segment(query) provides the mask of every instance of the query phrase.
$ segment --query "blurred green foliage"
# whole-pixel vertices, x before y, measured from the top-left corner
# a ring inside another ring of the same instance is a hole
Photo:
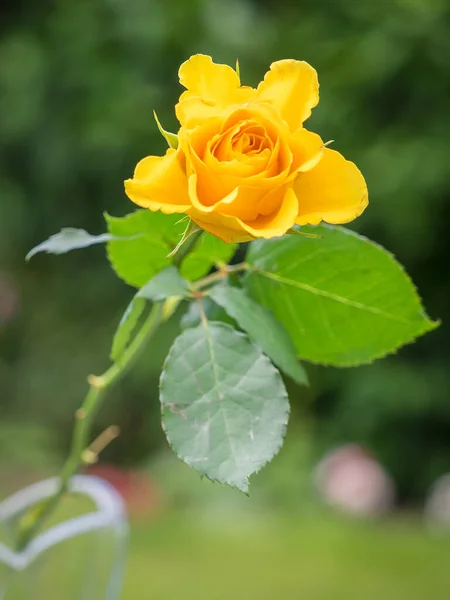
[[[368,182],[371,205],[354,226],[395,253],[416,281],[432,318],[446,318],[449,286],[447,222],[450,216],[448,173],[450,66],[450,9],[447,0],[396,0],[392,1],[324,0],[297,2],[290,0],[106,0],[67,2],[63,0],[6,1],[0,11],[0,429],[15,423],[45,425],[58,453],[67,447],[75,408],[85,393],[85,375],[105,369],[113,331],[132,293],[111,273],[100,246],[63,257],[38,256],[27,266],[22,259],[30,248],[65,226],[82,227],[95,234],[104,230],[102,211],[121,216],[133,209],[123,192],[123,183],[140,157],[162,152],[165,146],[152,117],[155,108],[165,129],[177,130],[173,107],[180,92],[176,74],[179,64],[196,51],[233,65],[238,56],[244,83],[257,84],[273,60],[290,57],[306,60],[319,70],[321,101],[307,125],[362,168]],[[372,367],[355,370],[311,369],[313,388],[308,394],[294,389],[293,419],[313,423],[313,443],[317,456],[332,445],[343,441],[360,441],[377,454],[396,479],[404,498],[419,498],[438,474],[450,469],[450,332],[445,325],[414,345]],[[98,429],[117,421],[123,433],[109,450],[111,458],[123,463],[139,462],[163,444],[156,387],[159,371],[175,326],[168,323],[133,373],[113,394],[98,420]],[[22,444],[19,433],[1,449],[3,460],[22,453],[13,448]]]
[[[448,540],[430,537],[412,520],[386,523],[384,527],[377,527],[372,523],[352,522],[326,514],[289,517],[228,513],[222,509],[212,515],[199,512],[160,514],[153,521],[137,520],[132,522],[130,549],[122,598],[128,600],[146,600],[150,597],[166,600],[181,597],[187,600],[262,600],[307,598],[313,600],[377,600],[381,597],[399,600],[447,599],[450,574],[448,567]],[[35,585],[45,590],[47,600],[68,598],[68,581],[70,593],[74,594],[83,586],[83,591],[101,585],[102,566],[108,565],[109,553],[105,543],[100,554],[92,555],[93,539],[81,536],[47,555],[41,566],[40,576]],[[68,560],[74,556],[84,556],[90,560]]]

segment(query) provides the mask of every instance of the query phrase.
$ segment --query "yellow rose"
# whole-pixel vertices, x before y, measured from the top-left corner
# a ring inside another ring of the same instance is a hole
[[[149,156],[138,163],[133,178],[124,182],[127,196],[139,206],[166,213],[185,213],[202,228],[227,242],[246,241],[260,237],[269,238],[283,235],[294,225],[317,224],[322,221],[335,224],[349,222],[361,214],[369,202],[364,177],[353,163],[345,160],[341,154],[325,147],[320,137],[304,128],[303,124],[319,101],[317,72],[305,62],[285,59],[274,63],[257,89],[240,85],[239,75],[230,66],[214,64],[209,56],[194,55],[179,68],[180,83],[187,88],[176,106],[176,114],[181,126],[178,135],[178,148],[168,150],[164,157]]]

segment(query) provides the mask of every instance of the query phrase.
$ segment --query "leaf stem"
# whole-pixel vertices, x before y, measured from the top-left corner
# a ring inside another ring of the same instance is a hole
[[[18,551],[24,549],[55,509],[68,490],[70,478],[74,475],[85,461],[86,451],[89,451],[88,444],[93,419],[99,408],[106,391],[127,373],[138,357],[157,328],[164,320],[164,307],[162,303],[154,304],[147,318],[136,336],[117,362],[112,365],[105,373],[99,376],[89,376],[88,381],[90,388],[81,406],[76,412],[75,416],[76,420],[69,455],[61,470],[58,488],[55,494],[43,502],[39,508],[25,514],[19,526]],[[90,462],[92,462],[94,452],[90,452]]]
[[[226,278],[229,274],[251,270],[251,266],[247,263],[243,262],[235,265],[224,265],[217,271],[199,280],[192,285],[192,289],[196,291],[222,280]]]

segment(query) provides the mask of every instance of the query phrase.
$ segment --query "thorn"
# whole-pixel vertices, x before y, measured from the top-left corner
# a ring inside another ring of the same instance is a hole
[[[87,449],[82,454],[81,458],[81,462],[87,465],[91,465],[95,464],[98,460],[98,455]]]
[[[120,432],[120,428],[114,425],[109,427],[101,433],[82,454],[82,461],[87,464],[94,464],[98,459],[99,454],[115,439],[119,436]]]
[[[102,377],[101,376],[89,375],[87,379],[88,382],[90,386],[94,388],[99,390],[103,388],[104,386],[104,381]]]

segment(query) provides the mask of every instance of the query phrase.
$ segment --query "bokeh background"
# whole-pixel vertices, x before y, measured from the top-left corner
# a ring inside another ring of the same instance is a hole
[[[104,231],[103,210],[120,217],[133,209],[123,192],[123,182],[142,155],[162,153],[164,146],[151,114],[155,108],[166,129],[177,131],[173,107],[181,90],[176,77],[179,64],[198,51],[231,65],[239,58],[243,83],[256,85],[273,61],[283,58],[305,59],[319,71],[322,98],[307,125],[359,166],[367,179],[371,203],[367,212],[350,226],[389,248],[406,267],[419,289],[431,317],[444,320],[440,329],[374,365],[352,370],[310,368],[312,387],[307,392],[289,384],[293,408],[286,446],[266,470],[254,477],[251,498],[201,480],[170,455],[160,428],[157,385],[160,366],[178,326],[169,322],[131,375],[115,389],[95,423],[98,433],[112,422],[121,426],[121,436],[103,453],[104,473],[127,495],[134,524],[126,590],[126,600],[145,598],[250,599],[406,598],[448,598],[450,542],[427,527],[423,511],[433,482],[450,470],[450,330],[447,323],[450,278],[449,269],[450,11],[448,0],[71,0],[6,0],[0,9],[0,487],[1,495],[57,470],[68,447],[74,411],[85,394],[87,374],[105,370],[113,331],[133,291],[116,279],[100,246],[59,257],[41,255],[25,264],[27,250],[64,226],[82,227],[95,234]],[[354,519],[323,507],[314,484],[314,468],[328,451],[351,442],[378,461],[395,486],[397,496],[388,514],[377,520]]]

